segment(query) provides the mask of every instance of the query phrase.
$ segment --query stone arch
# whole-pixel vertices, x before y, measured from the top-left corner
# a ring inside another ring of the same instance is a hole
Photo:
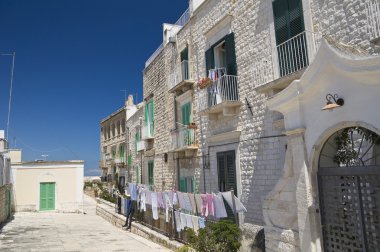
[[[321,246],[323,246],[322,213],[322,209],[321,198],[323,194],[321,195],[320,181],[318,181],[318,172],[321,168],[326,167],[332,168],[335,167],[339,168],[342,167],[346,167],[345,165],[334,163],[332,159],[330,161],[320,157],[327,151],[325,150],[331,148],[337,147],[330,143],[334,143],[330,141],[335,139],[339,132],[341,132],[346,129],[353,128],[357,127],[363,129],[368,130],[376,134],[378,138],[380,135],[380,130],[372,125],[364,122],[351,121],[347,122],[342,122],[335,125],[325,130],[320,136],[317,143],[313,147],[310,154],[310,162],[311,166],[310,170],[311,192],[313,196],[313,203],[317,213],[313,221],[315,226],[314,233],[316,237],[320,237],[321,242]],[[352,166],[364,166],[364,164],[360,165],[352,164]],[[328,151],[336,151],[336,149],[327,150]],[[377,161],[376,165],[379,165]]]

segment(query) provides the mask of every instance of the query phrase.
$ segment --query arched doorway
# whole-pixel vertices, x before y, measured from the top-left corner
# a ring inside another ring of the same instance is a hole
[[[320,153],[319,162],[318,179],[324,251],[380,251],[380,136],[370,130],[360,127],[348,127],[340,130],[334,133],[325,143]]]

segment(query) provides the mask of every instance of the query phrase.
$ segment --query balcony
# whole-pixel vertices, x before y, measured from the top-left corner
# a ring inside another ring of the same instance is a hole
[[[231,75],[221,75],[223,76],[214,79],[209,86],[205,87],[199,91],[199,109],[201,115],[207,115],[210,117],[217,117],[218,114],[221,113],[225,116],[232,116],[236,114],[236,108],[240,106],[241,102],[239,101],[238,84],[238,77]]]
[[[196,126],[194,125],[188,125],[172,131],[171,134],[171,149],[175,151],[198,150],[198,143],[196,140]]]
[[[180,94],[186,91],[191,88],[195,82],[192,77],[191,75],[190,68],[190,62],[186,60],[183,60],[180,65],[175,68],[173,73],[171,75],[170,73],[168,84],[169,92],[172,93],[176,92]]]
[[[366,6],[367,16],[367,24],[368,30],[370,37],[370,41],[375,44],[380,45],[380,2],[377,0],[367,0]]]
[[[124,157],[120,157],[122,158],[115,158],[115,164],[119,166],[124,166],[125,162],[124,161]]]
[[[313,60],[319,48],[322,37],[321,33],[316,33],[305,31],[278,45],[271,50],[271,55],[264,56],[259,56],[255,61],[253,68],[253,83],[256,90],[260,92],[265,92],[269,90],[281,90],[288,86],[294,79],[299,79],[306,68]]]
[[[154,124],[152,123],[148,123],[144,124],[144,125],[142,129],[142,138],[143,140],[147,140],[154,139]]]
[[[145,149],[145,142],[143,141],[138,141],[137,144],[137,150],[138,152],[146,150]]]

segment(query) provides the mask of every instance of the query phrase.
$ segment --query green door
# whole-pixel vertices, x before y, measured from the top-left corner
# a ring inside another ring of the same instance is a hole
[[[41,211],[46,210],[54,210],[55,208],[55,183],[40,183],[40,209]]]

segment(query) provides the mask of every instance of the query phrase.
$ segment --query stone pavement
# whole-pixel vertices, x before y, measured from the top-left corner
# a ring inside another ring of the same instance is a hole
[[[0,232],[0,251],[4,252],[9,251],[84,251],[136,251],[140,252],[151,251],[171,251],[163,247],[139,236],[115,227],[100,217],[95,214],[96,203],[93,199],[85,195],[84,208],[85,214],[71,214],[42,212],[38,213],[20,212],[16,213],[13,220],[5,225]]]

